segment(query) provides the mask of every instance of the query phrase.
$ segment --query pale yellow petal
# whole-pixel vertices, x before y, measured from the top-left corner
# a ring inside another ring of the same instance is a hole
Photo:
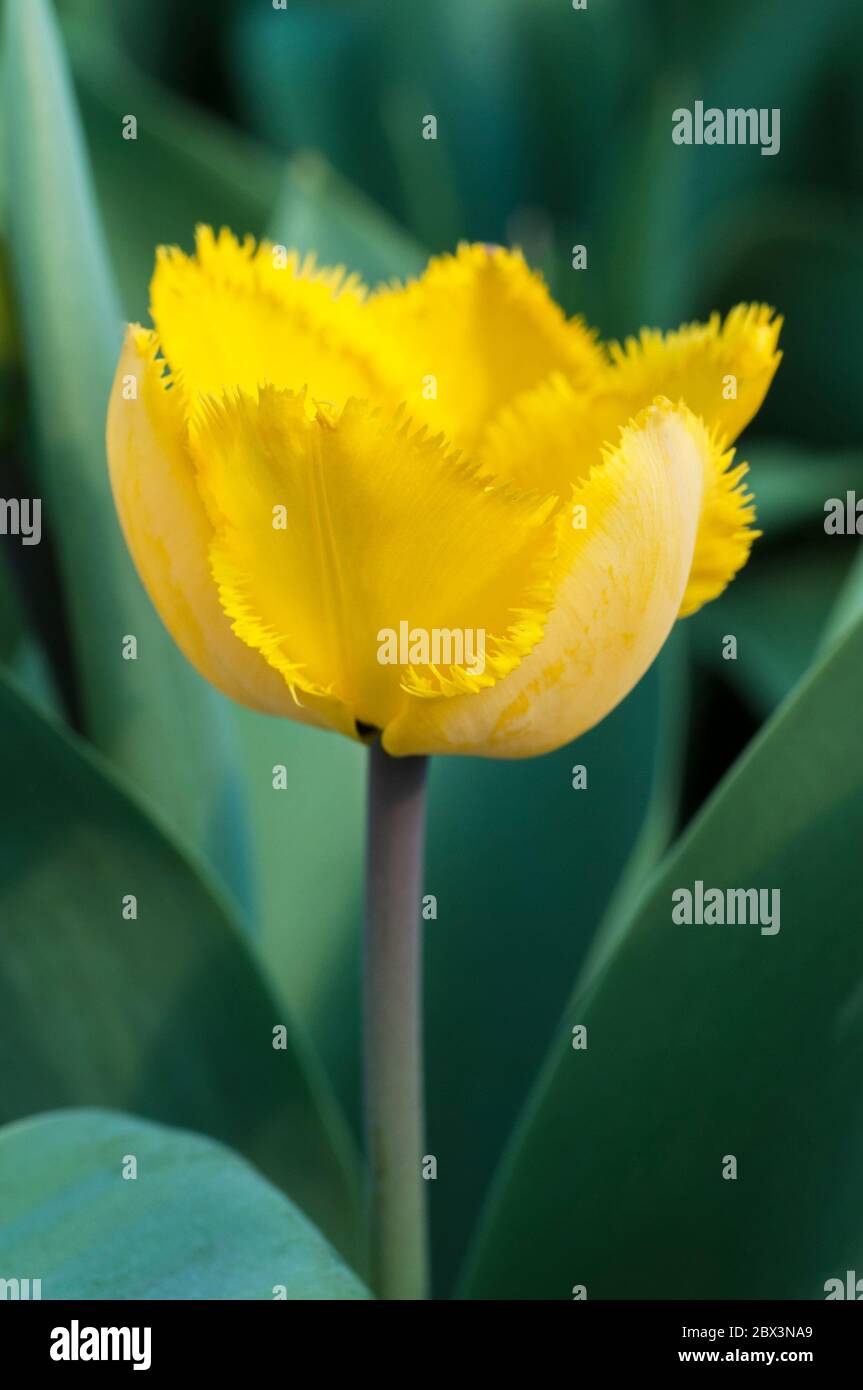
[[[187,450],[186,430],[178,394],[166,388],[155,335],[132,324],[127,332],[112,391],[107,423],[107,450],[115,502],[126,541],[143,584],[169,632],[200,674],[230,697],[259,710],[317,724],[326,723],[316,712],[298,708],[284,679],[263,658],[234,635],[219,602],[207,559],[213,531],[195,484],[194,469]]]
[[[397,755],[439,752],[522,758],[562,746],[597,723],[619,703],[653,662],[679,613],[690,574],[712,442],[703,425],[685,408],[657,401],[624,431],[619,446],[573,490],[573,504],[586,508],[586,527],[574,529],[569,508],[559,516],[558,592],[541,641],[506,679],[472,697],[411,704],[384,733],[385,748]]]

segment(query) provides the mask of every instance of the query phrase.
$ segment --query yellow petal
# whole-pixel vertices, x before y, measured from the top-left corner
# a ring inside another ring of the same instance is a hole
[[[705,461],[704,491],[692,567],[680,611],[679,617],[691,615],[706,603],[718,597],[747,561],[754,541],[763,533],[754,529],[755,513],[752,495],[742,483],[749,469],[746,463],[734,464],[734,451],[722,449],[717,433],[709,434],[709,454]]]
[[[644,328],[639,338],[609,346],[610,365],[585,383],[557,372],[509,403],[488,427],[479,454],[485,473],[524,488],[549,488],[565,495],[567,485],[586,475],[599,459],[603,448],[616,442],[621,427],[658,396],[685,403],[702,420],[720,443],[731,444],[760,407],[782,355],[775,349],[782,321],[767,307],[739,305],[722,322],[717,314],[705,325],[694,324],[667,335]],[[560,420],[564,413],[569,425],[565,439],[561,431]]]
[[[197,228],[195,256],[187,256],[177,248],[160,247],[151,287],[151,313],[173,381],[182,387],[192,406],[198,393],[215,394],[233,385],[252,393],[264,381],[299,391],[307,387],[311,398],[342,404],[349,395],[377,396],[382,392],[379,376],[365,346],[361,318],[364,290],[356,276],[346,276],[343,268],[317,269],[312,256],[301,261],[294,251],[283,262],[268,241],[256,246],[251,236],[240,243],[224,228],[216,238],[209,227]]]
[[[506,481],[521,489],[548,489],[568,498],[573,484],[588,474],[601,460],[603,445],[615,443],[622,427],[634,412],[619,418],[609,427],[597,410],[595,392],[589,387],[580,389],[562,374],[554,373],[530,391],[525,392],[501,411],[486,432],[479,454],[482,474],[488,478]]]
[[[210,556],[222,603],[237,635],[267,658],[304,703],[308,693],[342,700],[359,725],[384,728],[405,704],[445,703],[490,685],[510,672],[540,638],[548,603],[555,528],[551,515],[555,499],[542,500],[483,483],[439,441],[354,399],[339,414],[321,409],[310,419],[302,396],[262,387],[257,399],[238,391],[205,405],[190,431],[201,491],[216,533]],[[402,632],[427,635],[428,652],[402,647]]]
[[[489,430],[481,457],[483,475],[511,483],[521,489],[549,488],[564,497],[573,483],[587,477],[602,457],[603,449],[616,440],[623,422],[607,411],[608,398],[600,391],[578,390],[562,376],[553,376],[507,408]],[[759,533],[753,529],[755,517],[752,497],[742,484],[749,467],[744,463],[733,467],[733,451],[723,450],[715,427],[708,431],[709,447],[704,454],[704,490],[692,569],[679,616],[687,616],[720,594],[744,564]]]
[[[620,443],[573,491],[573,504],[586,507],[586,528],[574,529],[568,508],[559,515],[558,589],[542,640],[506,679],[470,698],[412,703],[385,732],[384,745],[393,755],[439,752],[515,757],[539,754],[563,745],[597,723],[619,703],[652,663],[679,613],[690,573],[712,441],[703,425],[684,407],[665,402],[654,403],[623,431]]]
[[[613,364],[595,406],[606,429],[629,418],[658,394],[676,401],[682,399],[726,445],[734,441],[760,408],[781,358],[777,345],[782,321],[769,306],[739,304],[723,320],[715,313],[706,324],[691,324],[665,335],[655,330],[643,329],[638,339],[630,338],[623,344],[611,344],[608,350]]]
[[[558,368],[578,383],[587,380],[602,369],[604,359],[591,334],[580,320],[569,320],[550,297],[540,275],[530,270],[519,251],[462,244],[456,254],[433,258],[420,280],[379,290],[367,301],[366,312],[378,356],[413,416],[444,434],[461,448],[473,454],[487,424],[506,403]]]
[[[158,359],[155,335],[133,324],[128,328],[112,391],[107,423],[107,448],[114,498],[125,538],[140,577],[168,631],[200,674],[230,697],[255,709],[321,724],[315,713],[298,709],[284,680],[264,659],[235,636],[219,602],[216,586],[209,572],[208,552],[213,531],[196,487],[193,466],[187,451],[186,428],[177,391],[165,389],[164,363]]]

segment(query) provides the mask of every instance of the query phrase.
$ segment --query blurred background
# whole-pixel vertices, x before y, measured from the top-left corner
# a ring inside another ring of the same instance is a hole
[[[2,403],[3,495],[31,495],[30,477],[49,481],[67,442],[91,479],[101,470],[99,400],[106,395],[120,318],[146,319],[154,246],[174,242],[190,250],[197,221],[272,238],[358,270],[371,282],[418,273],[428,256],[466,239],[521,245],[567,311],[582,313],[605,339],[698,319],[745,299],[770,302],[785,315],[784,359],[765,406],[737,449],[750,463],[762,531],[750,565],[720,600],[680,626],[661,660],[614,716],[573,748],[524,765],[439,761],[433,770],[427,891],[438,896],[438,920],[428,926],[429,1151],[441,1156],[432,1198],[437,1291],[450,1291],[498,1158],[551,1042],[580,967],[619,906],[814,660],[856,554],[853,537],[824,537],[824,501],[863,484],[863,359],[857,339],[863,316],[863,9],[849,0],[592,0],[579,12],[566,0],[290,0],[283,11],[263,0],[62,0],[56,5],[84,144],[32,121],[4,194],[4,220],[20,247],[4,286]],[[173,754],[135,733],[138,706],[123,724],[123,691],[99,699],[88,594],[114,592],[104,530],[76,523],[74,500],[44,508],[45,543],[29,552],[2,537],[0,657],[20,690],[118,765],[185,847],[205,819],[212,847],[196,850],[248,936],[253,957],[291,1011],[358,1138],[360,1050],[358,977],[364,777],[363,752],[333,738],[275,724],[212,698],[213,730],[202,752],[197,714]],[[124,1086],[90,1058],[61,1083],[40,1065],[2,1098],[3,1119],[60,1102],[111,1102],[222,1134],[278,1177],[277,1168],[229,1122],[190,1112],[181,1092],[167,1105],[151,1053],[143,1081],[131,1053]],[[700,99],[707,105],[781,108],[781,154],[770,159],[753,147],[678,147],[671,142],[671,111]],[[29,290],[21,219],[31,214],[69,275]],[[20,117],[36,78],[21,67],[5,108],[6,127]],[[88,275],[109,306],[107,335],[94,327],[93,295],[73,300]],[[31,173],[55,138],[57,169],[40,194]],[[591,768],[590,802],[571,789],[572,763]],[[27,772],[41,814],[55,785]],[[266,1131],[269,1101],[245,1098],[259,1131]],[[287,766],[290,796],[272,794],[273,764]],[[229,967],[222,961],[223,1023],[232,1011]],[[722,637],[737,636],[739,660],[722,660]],[[424,115],[437,116],[437,141],[420,138]],[[588,268],[572,269],[573,245],[587,246]],[[126,115],[137,117],[136,141],[119,136]],[[217,745],[226,773],[212,793]],[[170,681],[146,708],[172,701]],[[198,986],[182,1007],[203,1009]],[[161,961],[176,949],[166,928]]]

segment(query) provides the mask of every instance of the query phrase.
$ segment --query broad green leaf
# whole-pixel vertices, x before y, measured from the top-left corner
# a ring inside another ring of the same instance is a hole
[[[823,650],[827,651],[832,646],[841,640],[863,615],[863,551],[859,551],[856,558],[852,564],[840,592],[823,636]]]
[[[350,1258],[357,1253],[352,1155],[315,1059],[293,1027],[286,1007],[267,985],[219,893],[114,777],[105,761],[36,712],[10,685],[0,679],[0,802],[4,831],[0,844],[0,1014],[7,1065],[0,1072],[0,1122],[71,1104],[116,1107],[211,1134],[239,1150],[291,1196]]]
[[[233,1152],[202,1137],[114,1112],[80,1109],[41,1115],[0,1129],[0,1267],[5,1277],[40,1279],[42,1299],[179,1300],[264,1299],[315,1300],[365,1299],[367,1292],[318,1231],[293,1204]]]
[[[440,1163],[432,1205],[436,1276],[443,1291],[449,1288],[497,1161],[552,1038],[556,1024],[609,901],[634,853],[641,874],[666,847],[674,789],[665,776],[676,762],[666,736],[667,707],[660,703],[660,692],[673,703],[674,737],[680,739],[686,723],[669,653],[607,720],[576,742],[542,758],[515,762],[453,758],[433,760],[429,792],[429,828],[424,893],[435,895],[437,918],[425,922],[428,1147]],[[587,768],[587,789],[573,789],[574,766]],[[666,760],[657,764],[660,745]]]
[[[31,385],[34,434],[38,448],[44,524],[56,540],[87,732],[97,746],[125,771],[194,846],[203,846],[232,885],[244,890],[244,848],[222,703],[200,680],[167,636],[134,572],[121,535],[110,494],[104,443],[105,413],[121,335],[121,314],[93,201],[86,158],[57,31],[46,0],[10,0],[6,7],[4,142],[10,251]],[[137,637],[138,660],[122,659],[124,636]]]
[[[259,945],[271,975],[289,1003],[293,1015],[308,1030],[359,1133],[360,1047],[359,995],[359,952],[362,934],[366,756],[364,748],[338,736],[240,709],[236,710],[245,788],[250,807],[255,873],[260,886],[262,929]],[[285,790],[273,789],[273,768],[283,764],[288,781]]]
[[[863,1012],[859,985],[863,974],[863,867],[859,850],[863,824],[863,760],[859,732],[863,687],[863,626],[858,620],[824,662],[808,675],[721,785],[644,894],[600,970],[583,977],[499,1176],[464,1287],[470,1297],[571,1298],[574,1285],[586,1285],[588,1298],[822,1298],[825,1280],[861,1265],[863,1204],[858,1176],[863,1154]],[[671,893],[699,882],[707,887],[780,890],[779,932],[764,935],[759,925],[675,925]],[[588,1049],[573,1050],[570,1030],[586,1025]],[[722,1179],[728,1155],[737,1159],[737,1180]]]
[[[661,858],[673,841],[683,809],[687,746],[694,718],[693,706],[691,647],[685,625],[678,625],[664,648],[656,667],[658,679],[658,708],[653,750],[652,778],[645,813],[629,856],[609,898],[584,961],[584,970],[595,970],[614,948],[620,927]]]

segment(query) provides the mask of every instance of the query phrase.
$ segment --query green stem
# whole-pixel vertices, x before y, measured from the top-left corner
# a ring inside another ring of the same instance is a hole
[[[427,758],[392,758],[376,743],[371,747],[368,806],[367,909],[364,979],[365,1001],[365,1091],[367,1144],[371,1192],[372,1286],[381,1299],[421,1299],[427,1296],[428,1268],[425,1184],[420,1171],[423,1154],[422,975],[421,902]]]

